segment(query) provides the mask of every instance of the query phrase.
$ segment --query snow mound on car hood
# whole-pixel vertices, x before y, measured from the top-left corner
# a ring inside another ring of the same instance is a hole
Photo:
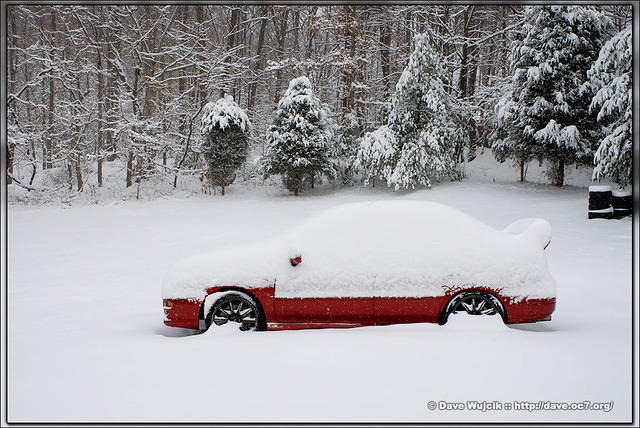
[[[498,231],[459,211],[441,204],[419,201],[398,200],[346,204],[329,209],[311,217],[281,236],[268,241],[192,257],[179,262],[164,279],[163,296],[204,298],[206,288],[221,285],[237,285],[247,287],[261,287],[276,283],[276,295],[283,297],[441,296],[448,287],[482,286],[500,290],[504,296],[539,298],[555,297],[555,284],[547,268],[540,239],[533,239],[542,232],[526,232],[543,227],[544,221],[534,228],[524,227],[508,233]],[[288,258],[302,255],[302,263],[295,267],[290,266]]]
[[[234,286],[256,288],[273,286],[276,276],[276,272],[285,270],[289,264],[286,250],[277,239],[245,246],[225,248],[220,250],[189,257],[180,260],[169,270],[164,279],[162,292],[163,298],[194,298],[201,299],[207,296],[206,289],[217,286]]]

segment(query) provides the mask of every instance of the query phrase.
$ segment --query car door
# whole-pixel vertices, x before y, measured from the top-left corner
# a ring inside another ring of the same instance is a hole
[[[442,296],[434,297],[389,297],[377,296],[373,298],[375,324],[381,325],[399,323],[430,322],[436,322],[439,310],[443,300]]]
[[[431,244],[427,239],[420,243],[412,243],[412,251],[399,253],[394,257],[389,255],[389,263],[386,269],[377,272],[376,278],[378,283],[374,297],[374,316],[376,324],[410,323],[421,322],[435,322],[442,303],[443,288],[437,273],[441,266],[432,264],[429,258],[422,257],[423,251]]]
[[[310,251],[303,254],[299,263],[288,268],[286,273],[276,280],[274,300],[277,321],[281,323],[313,323],[336,324],[362,324],[373,323],[373,297],[362,293],[358,280],[352,281],[352,273],[341,264],[331,263],[329,259],[335,260],[335,254],[328,259],[322,256],[319,251]],[[348,279],[353,287],[343,286]]]
[[[307,297],[297,298],[277,297],[274,299],[277,320],[281,323],[300,323],[311,324],[315,323],[324,324],[364,324],[373,323],[373,297],[358,297],[354,298],[348,297]]]
[[[283,239],[284,244],[288,249],[290,258],[300,257],[300,263],[280,270],[280,276],[276,278],[274,301],[278,322],[301,323],[372,324],[374,320],[373,301],[376,283],[376,269],[385,269],[386,251],[368,220],[360,216],[361,212],[348,205],[335,207],[309,219],[289,231]]]

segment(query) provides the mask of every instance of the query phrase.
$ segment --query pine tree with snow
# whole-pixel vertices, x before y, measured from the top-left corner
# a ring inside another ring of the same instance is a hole
[[[464,121],[455,100],[446,90],[447,78],[441,57],[430,48],[425,35],[416,35],[415,40],[415,48],[398,82],[390,104],[390,110],[386,126],[366,135],[362,140],[357,157],[358,163],[366,172],[366,181],[377,176],[385,177],[388,185],[397,188],[412,188],[418,185],[430,186],[434,182],[446,177],[457,179],[460,175],[455,151],[464,144],[466,136]]]
[[[496,160],[501,163],[510,160],[518,166],[520,171],[520,181],[525,182],[526,164],[534,158],[532,148],[527,139],[519,138],[511,138],[512,135],[518,135],[517,122],[514,118],[514,115],[517,110],[517,106],[513,99],[511,82],[507,82],[502,89],[504,91],[496,103],[493,130],[489,136],[490,141],[492,141],[492,151]]]
[[[504,148],[519,151],[515,156],[521,159],[532,157],[540,160],[547,159],[553,166],[548,173],[555,185],[563,186],[565,166],[574,163],[585,164],[591,161],[598,137],[596,118],[589,110],[592,94],[581,87],[587,80],[587,72],[596,59],[602,45],[603,34],[610,28],[610,21],[605,15],[592,7],[572,6],[530,6],[525,9],[525,22],[522,41],[515,43],[510,67],[514,70],[510,102],[504,103],[504,118],[508,120],[508,137],[512,142]]]
[[[306,184],[312,184],[316,175],[321,174],[331,179],[335,177],[335,166],[332,157],[335,153],[333,145],[333,140],[335,125],[329,116],[329,110],[314,96],[310,82],[307,77],[301,76],[290,81],[289,86],[279,104],[272,123],[267,134],[267,146],[262,161],[262,166],[265,177],[281,174],[285,186],[297,196]]]
[[[393,171],[393,160],[397,144],[395,134],[387,125],[383,125],[374,131],[366,133],[360,142],[354,163],[355,168],[361,171],[364,181],[365,187],[372,180],[389,177]]]
[[[225,195],[225,187],[231,184],[235,179],[237,169],[241,167],[246,159],[248,151],[248,134],[250,123],[246,114],[233,99],[229,94],[215,102],[209,102],[204,108],[201,123],[201,133],[204,137],[202,148],[203,155],[207,163],[207,178],[215,185],[221,187],[221,194]]]
[[[632,144],[632,67],[633,51],[631,26],[616,35],[602,47],[598,59],[588,72],[590,79],[588,85],[596,91],[590,106],[591,111],[597,112],[597,119],[602,126],[603,139],[595,153],[593,179],[598,180],[606,176],[611,178],[622,187],[632,182],[632,165],[633,161]]]
[[[358,144],[358,140],[357,135],[361,127],[357,117],[351,113],[346,113],[342,119],[342,123],[338,128],[334,139],[335,143],[335,151],[333,156],[336,173],[336,180],[342,184],[346,185],[352,182],[355,169],[355,159],[357,154]]]

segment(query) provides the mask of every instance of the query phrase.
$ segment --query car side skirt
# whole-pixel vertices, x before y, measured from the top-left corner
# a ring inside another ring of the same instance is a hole
[[[368,326],[374,325],[375,324],[361,323],[317,323],[311,322],[305,323],[299,322],[301,323],[288,323],[268,322],[267,325],[267,330],[272,331],[289,330],[312,329],[339,328],[350,328]]]

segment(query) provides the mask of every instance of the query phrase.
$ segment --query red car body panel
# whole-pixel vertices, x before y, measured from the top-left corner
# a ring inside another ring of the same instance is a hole
[[[445,296],[438,296],[434,297],[374,297],[374,307],[376,324],[414,323],[417,322],[436,322],[439,312],[444,305],[445,301]]]
[[[260,288],[224,287],[213,287],[206,290],[210,294],[218,291],[241,290],[254,296],[260,303],[264,312],[269,330],[316,328],[340,328],[373,325],[384,325],[402,323],[437,322],[439,315],[453,296],[464,289],[456,287],[447,288],[444,295],[429,297],[373,297],[289,298],[275,297],[275,286]],[[507,323],[531,322],[548,319],[555,308],[555,298],[537,299],[517,299],[500,295],[499,290],[483,287],[472,287],[475,289],[490,292],[499,298],[505,310]],[[198,330],[200,320],[204,320],[204,299],[164,299],[165,325]]]
[[[513,323],[534,322],[536,321],[549,319],[555,308],[556,302],[556,298],[548,298],[544,299],[523,299],[517,302],[509,301],[505,306],[508,316],[508,322]]]
[[[318,323],[372,323],[374,319],[373,298],[369,297],[343,298],[282,298],[276,297],[274,300],[276,311],[276,321],[279,323],[307,323],[311,322]]]
[[[199,315],[202,302],[196,299],[163,299],[163,304],[165,316],[164,323],[169,326],[195,329],[199,329]]]

